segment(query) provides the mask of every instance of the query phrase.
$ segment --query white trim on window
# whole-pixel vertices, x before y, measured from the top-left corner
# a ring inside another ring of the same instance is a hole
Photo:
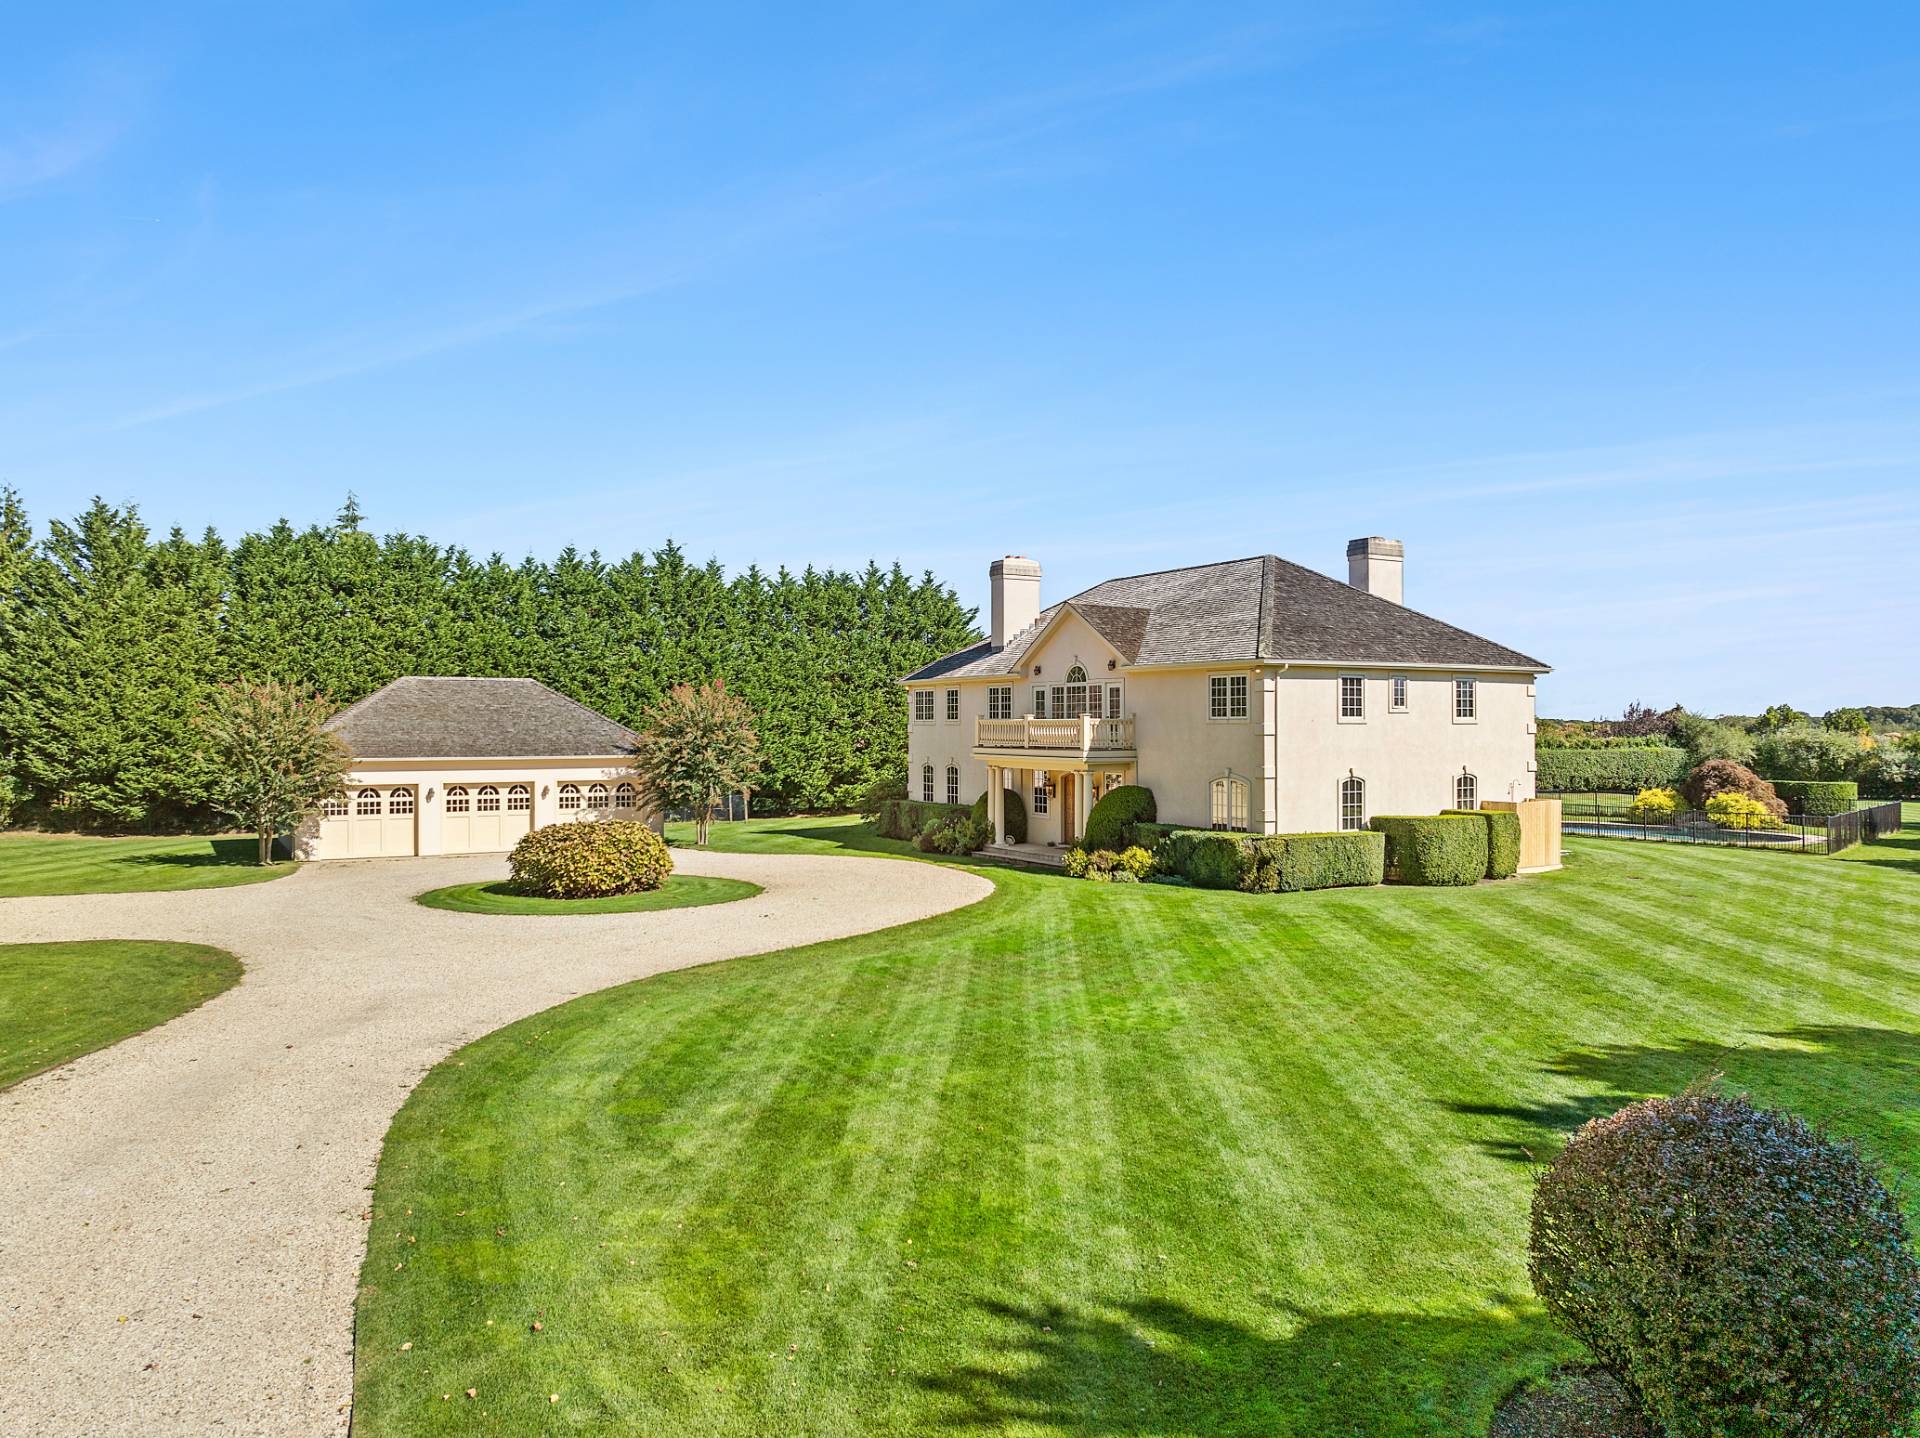
[[[956,722],[961,718],[960,690],[956,688],[948,688],[945,692],[945,719],[949,722]]]
[[[1244,778],[1230,774],[1214,779],[1210,785],[1210,801],[1211,827],[1215,830],[1247,832],[1250,786]]]
[[[1476,810],[1478,806],[1477,776],[1464,772],[1454,777],[1453,783],[1453,808],[1467,810]]]
[[[1357,776],[1349,776],[1339,782],[1339,800],[1340,830],[1345,831],[1359,831],[1367,828],[1366,802],[1366,782]]]
[[[950,763],[946,768],[945,775],[946,802],[950,805],[956,805],[960,803],[960,771],[958,767]]]
[[[933,689],[913,690],[913,722],[932,722],[935,714],[934,706],[935,702]]]
[[[1042,815],[1049,813],[1049,800],[1044,773],[1035,772],[1030,808],[1031,814]]]
[[[1338,680],[1337,703],[1337,716],[1340,723],[1361,723],[1366,721],[1366,681],[1364,676],[1352,674],[1341,674]]]
[[[1039,718],[1048,718],[1047,699],[1047,687],[1039,685],[1033,687],[1033,704],[1032,717]]]
[[[1409,706],[1410,683],[1407,675],[1397,674],[1390,678],[1390,701],[1389,712],[1401,713],[1408,712]]]
[[[924,763],[922,771],[922,802],[930,803],[934,801],[935,783],[935,775],[934,766],[930,763]]]
[[[1248,676],[1244,673],[1209,674],[1207,686],[1208,704],[1207,711],[1210,722],[1244,722],[1249,716],[1249,693]]]
[[[991,720],[1012,719],[1012,688],[1008,686],[993,686],[987,690],[987,717]]]
[[[1123,717],[1123,697],[1122,686],[1118,683],[1109,683],[1106,688],[1107,695],[1106,718],[1111,719],[1118,719]]]
[[[1477,722],[1477,680],[1473,678],[1456,677],[1453,682],[1453,723],[1468,723]]]

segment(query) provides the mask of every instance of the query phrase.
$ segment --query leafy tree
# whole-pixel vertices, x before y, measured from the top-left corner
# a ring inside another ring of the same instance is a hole
[[[1858,741],[1852,736],[1804,725],[1778,730],[1761,736],[1756,745],[1755,766],[1765,777],[1790,780],[1843,780],[1852,777],[1859,763],[1861,752]]]
[[[1744,766],[1751,766],[1754,761],[1755,744],[1753,738],[1743,730],[1725,722],[1711,719],[1680,709],[1673,712],[1671,729],[1673,740],[1687,751],[1689,768],[1714,759],[1725,759]]]
[[[1811,716],[1794,708],[1788,704],[1782,703],[1769,706],[1758,719],[1755,726],[1757,732],[1770,733],[1789,728],[1804,727],[1812,724]]]
[[[749,787],[761,771],[760,751],[750,706],[719,680],[704,685],[680,684],[644,712],[634,763],[649,804],[660,811],[692,808],[697,824],[696,843],[707,843],[713,809],[724,795]]]
[[[1871,728],[1865,713],[1857,707],[1846,707],[1828,711],[1822,718],[1821,727],[1831,732],[1863,736],[1871,734]]]
[[[214,777],[208,798],[216,809],[255,831],[258,842],[258,863],[268,864],[275,834],[295,829],[314,814],[323,802],[340,794],[352,759],[344,745],[323,727],[334,707],[320,697],[295,686],[272,681],[257,684],[243,681],[217,686],[209,696],[200,720]]]

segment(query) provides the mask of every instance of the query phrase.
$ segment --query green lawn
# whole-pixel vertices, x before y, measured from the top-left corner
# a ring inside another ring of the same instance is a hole
[[[1529,1166],[1586,1117],[1712,1072],[1854,1135],[1884,1164],[1920,1160],[1920,873],[1777,854],[1574,840],[1564,873],[1463,890],[1371,889],[1270,897],[1091,884],[1014,869],[986,869],[998,892],[982,904],[900,930],[671,974],[573,1001],[482,1039],[431,1072],[396,1118],[382,1154],[357,1318],[356,1434],[838,1435],[969,1431],[1040,1435],[1480,1435],[1502,1393],[1571,1353],[1532,1302],[1524,1268]],[[770,850],[900,849],[837,820],[720,825],[719,844]]]
[[[258,842],[252,837],[127,837],[123,838],[17,833],[0,835],[0,897],[194,889],[244,884],[280,877],[297,867],[290,861],[262,867],[254,863]]]
[[[173,1018],[232,986],[242,974],[239,960],[222,950],[197,944],[116,940],[0,945],[0,1089]]]
[[[726,903],[747,898],[762,892],[758,885],[734,879],[674,874],[660,890],[602,898],[560,900],[519,894],[508,881],[465,884],[433,890],[416,896],[416,902],[431,908],[473,913],[513,915],[569,915],[643,912]]]

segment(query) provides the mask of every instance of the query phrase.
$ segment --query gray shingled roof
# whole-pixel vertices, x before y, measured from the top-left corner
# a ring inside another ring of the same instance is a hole
[[[405,676],[392,682],[334,716],[325,726],[340,737],[358,758],[501,758],[630,756],[635,737],[626,727],[532,679]]]
[[[1549,667],[1538,660],[1296,564],[1269,555],[1109,580],[1050,608],[1000,650],[984,642],[943,657],[907,677],[910,681],[1012,674],[1021,668],[1026,652],[1064,605],[1083,615],[1133,666],[1189,663],[1308,662],[1508,668],[1544,673]]]

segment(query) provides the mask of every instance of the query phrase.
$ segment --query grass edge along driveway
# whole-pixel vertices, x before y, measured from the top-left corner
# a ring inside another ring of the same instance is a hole
[[[1529,1297],[1524,1249],[1530,1166],[1584,1118],[1709,1073],[1852,1134],[1884,1165],[1920,1159],[1920,1131],[1906,1098],[1920,1069],[1920,887],[1907,872],[1798,856],[1575,841],[1566,873],[1464,890],[1372,889],[1270,897],[1096,885],[1002,868],[983,903],[899,930],[661,976],[573,1001],[481,1039],[429,1073],[392,1125],[381,1159],[357,1310],[355,1433],[910,1434],[965,1427],[1006,1434],[1479,1435],[1503,1393],[1573,1352]],[[844,822],[808,819],[720,829],[727,848],[892,848]]]
[[[93,940],[60,942],[0,944],[0,1090],[177,1017],[233,986],[242,975],[240,960],[223,950],[199,944],[139,940]]]
[[[254,883],[281,877],[298,867],[290,860],[262,867],[255,863],[256,841],[253,837],[161,836],[109,837],[16,832],[0,834],[0,898],[201,889]]]

